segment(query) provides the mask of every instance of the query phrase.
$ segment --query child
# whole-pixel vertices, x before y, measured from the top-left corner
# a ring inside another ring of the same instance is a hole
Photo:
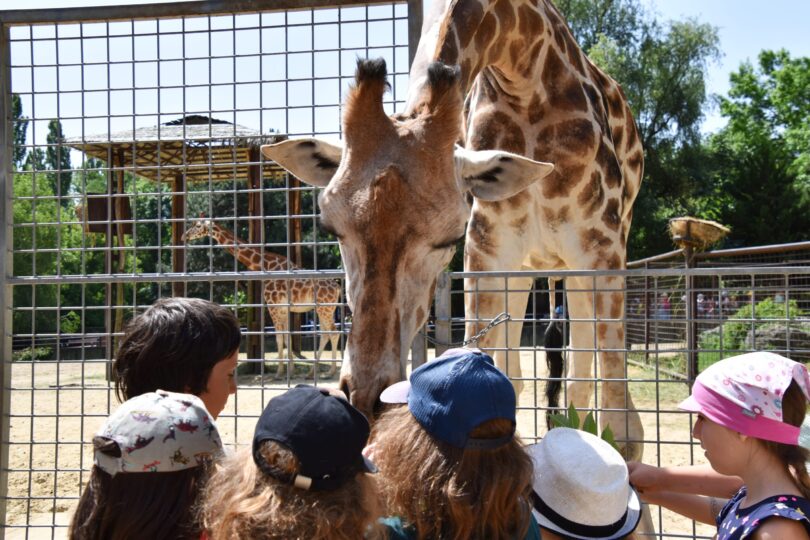
[[[451,349],[436,359],[414,370],[409,381],[400,382],[386,389],[379,398],[385,403],[407,403],[407,407],[398,407],[383,413],[375,427],[373,457],[380,470],[381,488],[388,512],[394,515],[382,521],[392,539],[538,539],[539,531],[531,515],[529,497],[531,486],[532,464],[515,432],[516,420],[516,397],[509,379],[495,367],[492,358],[478,350]]]
[[[631,463],[631,481],[639,485],[641,496],[648,502],[662,505],[698,521],[718,525],[718,539],[771,538],[810,539],[810,481],[805,464],[809,452],[797,444],[810,397],[810,377],[805,366],[773,353],[755,352],[725,359],[709,367],[696,378],[691,396],[679,405],[682,409],[699,413],[692,433],[700,442],[714,473],[707,473],[705,468],[694,467],[676,471],[664,470]],[[741,483],[742,487],[727,502],[723,496]],[[676,492],[691,488],[703,496]]]
[[[638,496],[630,486],[627,467],[622,457],[610,444],[589,433],[568,428],[559,427],[550,430],[541,442],[527,447],[534,464],[533,494],[533,514],[542,530],[542,540],[582,539],[601,540],[630,539],[641,518],[640,502]]]
[[[252,538],[273,539],[354,540],[360,538],[378,520],[378,493],[373,478],[366,474],[377,470],[362,455],[370,430],[367,419],[345,400],[322,388],[300,385],[269,401],[257,424],[252,446],[226,458],[211,476],[202,507],[201,519],[211,540]]]
[[[229,396],[236,392],[235,373],[241,336],[238,320],[230,310],[210,301],[193,298],[164,298],[158,300],[142,314],[136,317],[126,326],[113,368],[116,395],[123,401],[147,392],[153,392],[160,388],[168,391],[193,394],[199,397],[215,420],[224,408]]]
[[[70,525],[70,540],[122,540],[134,538],[147,538],[151,540],[200,539],[200,532],[193,511],[209,463],[221,453],[222,444],[213,420],[200,399],[192,395],[160,391],[142,394],[123,403],[108,419],[94,438],[94,467]]]

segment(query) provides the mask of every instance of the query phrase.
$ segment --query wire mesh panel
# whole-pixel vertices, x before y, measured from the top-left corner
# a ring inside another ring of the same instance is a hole
[[[548,430],[547,412],[561,412],[573,398],[571,382],[591,387],[590,399],[576,404],[581,412],[592,411],[604,429],[606,412],[623,413],[632,400],[644,433],[633,434],[633,430],[610,424],[613,433],[626,432],[629,442],[641,442],[644,463],[666,466],[707,463],[698,442],[691,435],[694,416],[677,409],[677,404],[689,395],[690,363],[695,362],[700,370],[723,358],[755,350],[770,350],[799,361],[810,362],[810,312],[806,304],[810,299],[810,267],[760,268],[754,266],[713,269],[645,269],[607,274],[595,272],[568,272],[452,273],[437,286],[435,311],[424,339],[437,349],[428,351],[429,358],[451,346],[460,344],[468,324],[486,325],[492,318],[465,318],[464,301],[478,305],[477,296],[502,294],[511,321],[499,325],[499,338],[479,341],[518,385],[518,430],[524,441],[533,442]],[[695,523],[671,512],[652,507],[652,525],[662,538],[711,538],[715,528]],[[628,327],[638,323],[651,326],[653,337],[672,336],[644,345],[627,333],[620,352],[599,345],[600,328],[607,323]],[[608,292],[625,294],[626,314],[617,318],[598,309],[598,296],[607,292],[595,285],[609,275],[622,276]],[[658,300],[665,295],[673,300],[666,311],[659,301],[657,309],[633,313],[634,298],[639,298],[638,283],[646,283],[645,297]],[[607,382],[619,383],[630,398],[610,408],[602,400]],[[593,296],[593,314],[575,315],[571,301],[578,295]],[[563,353],[566,365],[560,378],[549,375],[548,356],[557,350]],[[561,323],[563,342],[544,342],[548,325]],[[562,382],[558,407],[550,407],[546,393],[555,382]],[[584,353],[586,368],[575,371],[573,354]],[[565,281],[565,288],[549,287],[547,278]],[[614,420],[631,422],[631,416],[613,415]],[[526,294],[526,308],[516,299]],[[688,304],[700,306],[695,310],[685,308]],[[617,362],[621,365],[612,367],[605,362]],[[586,333],[586,346],[581,338]]]
[[[198,3],[194,6],[129,7],[50,11],[51,21],[35,20],[35,14],[4,13],[2,47],[8,116],[3,158],[13,263],[8,274],[13,302],[5,363],[4,417],[10,424],[2,442],[6,475],[0,492],[6,515],[1,529],[10,537],[61,537],[92,466],[91,437],[117,403],[110,382],[111,360],[128,321],[159,298],[181,295],[208,299],[233,309],[242,326],[237,393],[217,422],[227,444],[244,444],[251,436],[256,418],[271,395],[301,381],[334,385],[349,322],[336,239],[318,230],[316,192],[261,157],[260,146],[298,135],[340,136],[341,105],[359,58],[385,57],[391,86],[384,105],[389,114],[404,100],[409,62],[409,11],[407,3],[370,1],[366,6],[343,2],[307,2],[308,10],[289,2],[263,3],[274,10],[258,11],[259,3],[221,14],[222,3]],[[269,291],[284,291],[283,297],[268,296]]]

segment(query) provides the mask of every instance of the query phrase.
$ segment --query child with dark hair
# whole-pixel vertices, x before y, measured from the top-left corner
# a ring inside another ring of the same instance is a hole
[[[362,538],[366,532],[373,536],[379,513],[378,494],[374,480],[369,474],[377,469],[361,455],[370,431],[368,420],[343,397],[339,397],[322,388],[300,385],[270,400],[257,423],[252,446],[224,459],[216,468],[206,487],[200,520],[211,540],[266,539],[351,540]]]
[[[385,403],[408,404],[383,413],[376,425],[370,452],[380,471],[379,482],[389,517],[382,521],[390,539],[501,540],[539,539],[540,533],[531,513],[532,462],[516,433],[516,398],[512,384],[506,376],[496,368],[490,356],[478,350],[451,349],[436,359],[414,370],[409,380],[398,383],[386,389],[379,398]]]
[[[236,392],[235,373],[241,336],[239,323],[232,311],[215,303],[199,298],[162,298],[126,325],[113,368],[113,372],[116,394],[121,401],[159,389],[196,395],[204,402],[210,414],[216,419],[223,409],[229,396]]]
[[[70,540],[127,540],[135,538],[147,538],[151,540],[200,539],[201,531],[196,522],[194,509],[210,463],[222,452],[222,443],[213,419],[200,399],[192,395],[159,391],[142,394],[123,403],[108,419],[94,438],[94,467],[71,523],[69,534]]]

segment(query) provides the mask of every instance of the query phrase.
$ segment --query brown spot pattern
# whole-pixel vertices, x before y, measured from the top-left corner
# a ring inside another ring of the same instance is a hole
[[[473,36],[478,28],[479,22],[484,13],[483,6],[477,2],[457,2],[453,15],[447,19],[457,28],[459,41],[462,49],[466,49],[471,41]]]
[[[518,7],[518,29],[520,34],[526,36],[538,36],[544,32],[545,26],[542,16],[538,12],[538,11],[525,4]]]
[[[493,242],[494,238],[492,234],[493,226],[487,217],[480,213],[474,213],[468,226],[468,231],[467,235],[469,239],[481,253],[493,256],[497,248]]]
[[[448,64],[453,64],[457,63],[459,54],[455,32],[455,27],[449,26],[447,30],[446,38],[441,42],[442,46],[437,58]]]
[[[531,124],[537,124],[541,119],[543,110],[542,105],[539,94],[535,93],[530,101],[527,113],[528,115],[528,119]],[[538,140],[540,140],[540,136],[538,136]]]
[[[610,198],[607,203],[605,210],[602,216],[602,222],[610,229],[614,231],[618,231],[621,223],[619,212],[619,200],[616,198]]]
[[[528,215],[523,215],[523,216],[515,219],[510,222],[510,227],[517,230],[522,234],[525,230],[528,219]]]
[[[605,144],[604,140],[601,140],[599,148],[597,152],[596,159],[597,164],[602,168],[605,176],[605,184],[610,188],[614,188],[620,186],[622,179],[622,174],[616,157],[613,151]]]
[[[512,4],[512,0],[497,0],[494,6],[494,12],[500,23],[499,33],[502,35],[508,35],[515,27],[516,21],[514,8]]]
[[[602,173],[596,169],[591,175],[590,179],[579,194],[577,200],[578,205],[584,209],[584,217],[589,218],[601,207],[604,200],[604,191],[602,183]]]
[[[596,139],[596,135],[593,124],[590,120],[582,118],[578,118],[560,123],[556,125],[556,145],[561,146],[571,153],[583,157],[592,152]]]
[[[579,161],[555,158],[550,156],[551,161],[555,163],[555,168],[553,172],[543,179],[543,193],[545,197],[550,198],[567,197],[582,178],[585,169],[585,165]]]
[[[544,214],[545,221],[551,230],[556,232],[560,225],[567,223],[569,220],[569,211],[570,209],[568,205],[564,205],[557,211],[553,208],[544,206],[542,209]]]
[[[496,33],[497,25],[497,20],[491,13],[487,13],[482,20],[474,39],[475,43],[475,49],[484,57],[488,47]]]
[[[623,294],[618,292],[611,293],[611,301],[610,318],[617,319],[621,317],[623,309]]]
[[[610,247],[612,243],[611,239],[598,229],[594,228],[590,228],[580,232],[580,241],[582,250],[586,252],[595,251],[601,251],[605,248]]]

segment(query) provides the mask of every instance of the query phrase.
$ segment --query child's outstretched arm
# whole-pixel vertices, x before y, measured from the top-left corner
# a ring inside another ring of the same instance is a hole
[[[628,462],[630,482],[641,494],[648,494],[659,491],[705,495],[711,497],[730,498],[743,486],[743,481],[739,477],[727,476],[717,473],[708,465],[701,465],[670,467],[658,467],[637,462]]]
[[[716,518],[727,501],[726,499],[658,490],[659,491],[639,492],[642,499],[646,503],[659,505],[695,521],[711,525],[716,525]]]

